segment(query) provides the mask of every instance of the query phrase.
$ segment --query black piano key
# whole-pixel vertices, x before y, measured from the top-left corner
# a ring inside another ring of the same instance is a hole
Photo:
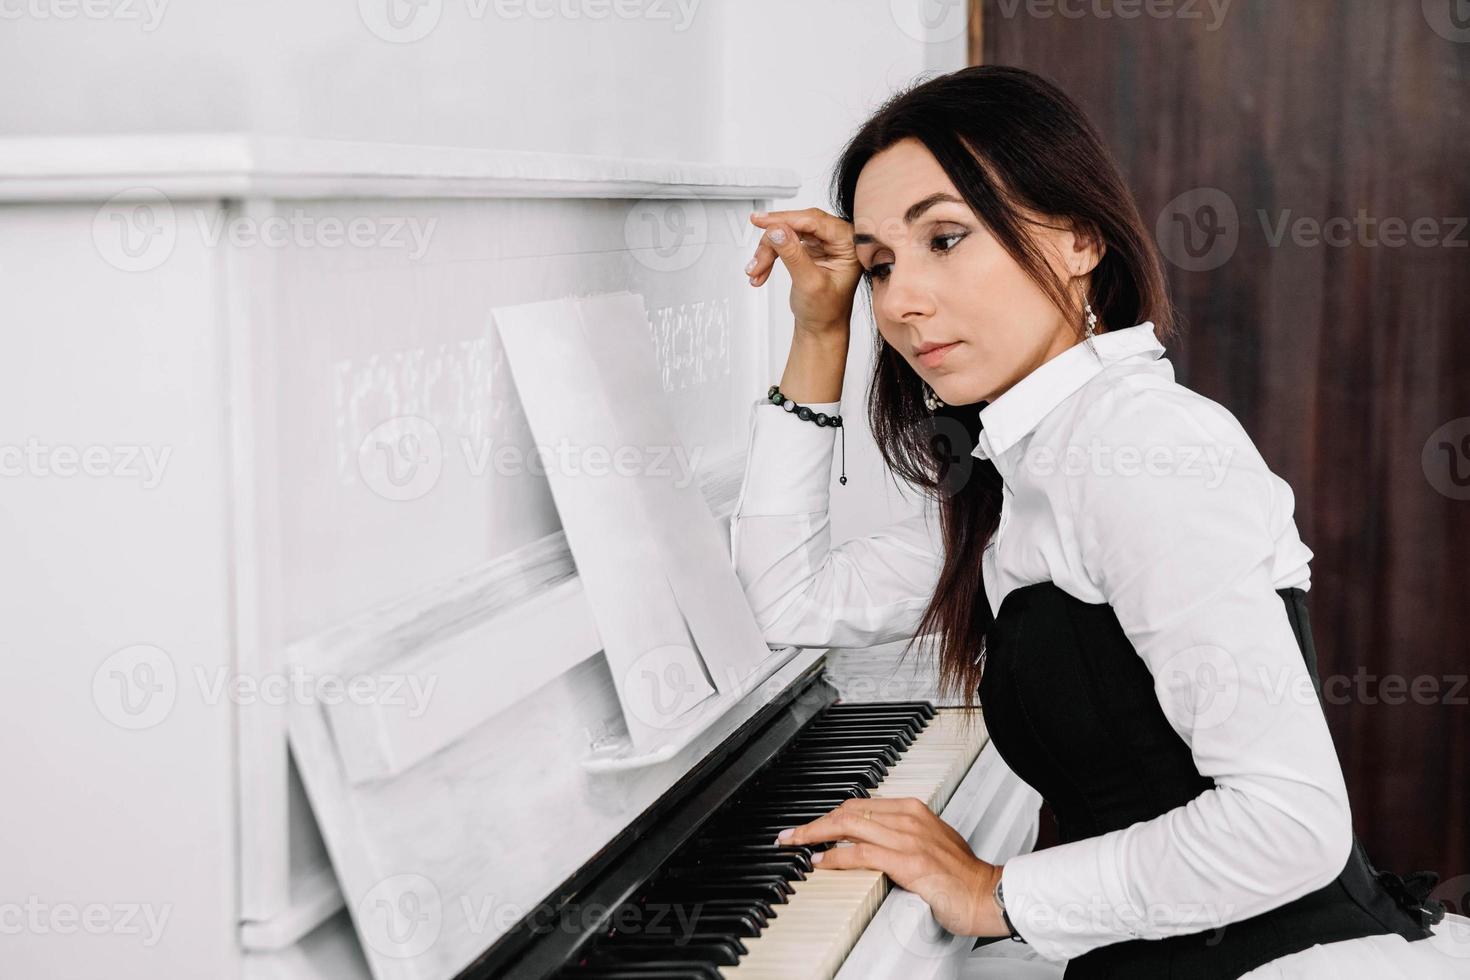
[[[667,867],[660,872],[662,878],[674,880],[707,877],[724,880],[725,876],[737,876],[744,879],[757,875],[777,875],[787,881],[804,880],[807,875],[793,862],[771,861],[747,861],[731,860],[727,858],[722,861],[712,861],[704,863],[676,864]]]
[[[574,967],[562,973],[569,980],[574,977],[580,980],[724,980],[716,965],[692,961],[655,964],[631,964],[626,966]]]
[[[636,898],[630,903],[649,915],[656,914],[673,917],[671,921],[690,921],[704,914],[737,914],[753,916],[763,924],[769,919],[777,916],[771,903],[758,898],[707,897],[696,901],[651,900],[644,898]]]
[[[814,779],[832,780],[840,778],[854,784],[860,785],[869,790],[875,789],[882,782],[882,774],[876,767],[847,765],[839,767],[810,766],[796,767],[761,779],[757,786],[777,786],[800,785],[806,781]]]
[[[672,939],[666,943],[656,938],[642,941],[602,942],[588,955],[588,966],[648,964],[670,961],[696,961],[719,965],[737,965],[741,956],[747,952],[745,945],[737,940],[723,939],[692,940],[688,942]]]
[[[851,714],[906,710],[910,710],[927,718],[933,718],[935,714],[934,706],[928,701],[914,700],[908,701],[863,702],[836,702],[824,708],[822,715]]]
[[[632,905],[645,915],[677,905],[685,915],[657,936],[623,926],[596,940],[570,975],[593,980],[662,980],[673,977],[713,977],[717,965],[733,965],[746,950],[740,940],[758,937],[793,891],[791,884],[812,872],[811,856],[835,845],[831,841],[808,845],[776,845],[777,831],[815,820],[852,798],[869,798],[937,713],[926,701],[874,703],[834,703],[816,715],[749,782],[664,861],[657,872],[632,899]]]
[[[710,882],[678,881],[654,885],[646,893],[650,899],[686,903],[692,906],[707,899],[717,898],[759,900],[773,906],[786,903],[790,888],[786,883],[774,880],[757,882],[747,881],[728,881]]]

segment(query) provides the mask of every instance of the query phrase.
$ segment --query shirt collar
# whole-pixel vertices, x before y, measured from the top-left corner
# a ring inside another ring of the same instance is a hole
[[[1151,360],[1163,355],[1164,348],[1155,335],[1155,326],[1151,320],[1132,327],[1106,331],[1093,337],[1094,354],[1085,341],[1068,348],[1042,364],[979,411],[981,429],[971,456],[994,461],[1004,476],[1010,467],[1003,466],[1005,454],[1025,436],[1033,431],[1047,414],[1108,365],[1131,356],[1146,354]]]

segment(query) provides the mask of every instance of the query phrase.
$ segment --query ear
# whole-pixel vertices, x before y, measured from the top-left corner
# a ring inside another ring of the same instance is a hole
[[[1106,252],[1106,245],[1097,229],[1089,223],[1076,220],[1069,220],[1066,234],[1063,239],[1063,257],[1070,273],[1074,278],[1088,275],[1097,265]]]

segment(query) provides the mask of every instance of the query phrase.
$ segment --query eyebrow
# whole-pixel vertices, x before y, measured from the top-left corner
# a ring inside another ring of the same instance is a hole
[[[904,215],[904,223],[911,225],[931,207],[939,203],[951,202],[953,203],[966,204],[961,198],[946,192],[936,192],[916,202],[908,208]],[[853,236],[854,245],[877,244],[877,239],[872,235],[864,233],[858,233]]]

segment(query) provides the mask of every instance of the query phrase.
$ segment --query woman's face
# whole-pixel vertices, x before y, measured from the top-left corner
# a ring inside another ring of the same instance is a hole
[[[929,150],[916,139],[904,139],[874,156],[862,169],[854,193],[854,227],[858,258],[872,280],[874,314],[881,335],[946,404],[965,405],[994,400],[1045,361],[1076,343],[1082,324],[1071,324],[972,211]],[[1079,296],[1100,256],[1088,241],[1066,230],[1032,224],[1032,235],[1059,275]],[[933,345],[951,346],[920,353]]]

